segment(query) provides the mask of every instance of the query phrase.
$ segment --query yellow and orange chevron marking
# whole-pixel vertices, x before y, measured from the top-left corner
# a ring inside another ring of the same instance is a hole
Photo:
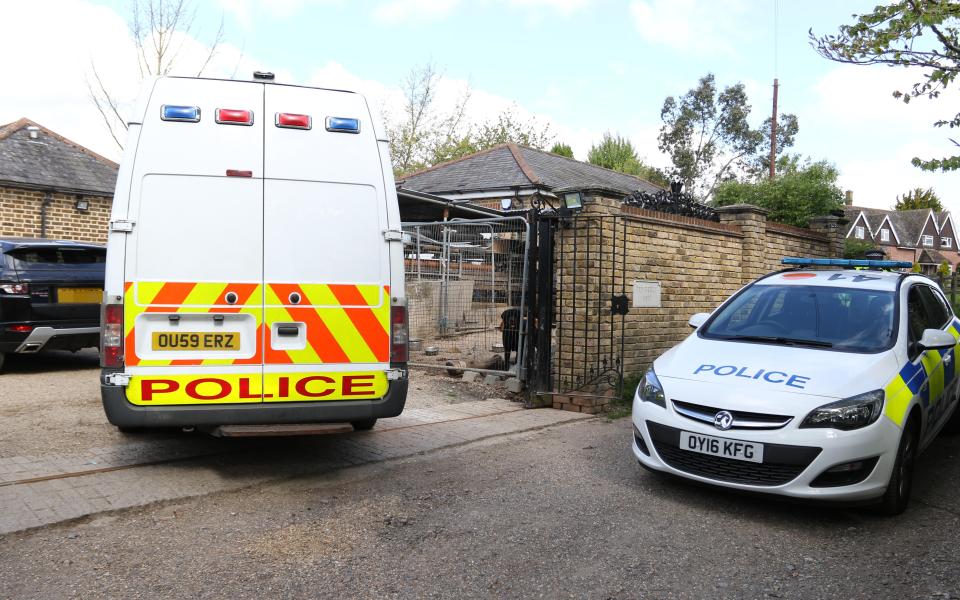
[[[389,337],[390,315],[389,288],[375,285],[312,284],[293,284],[273,283],[266,286],[265,320],[268,325],[277,322],[302,322],[306,324],[307,344],[303,350],[277,350],[272,348],[270,327],[265,327],[266,341],[265,364],[369,363],[389,361]],[[290,293],[298,293],[302,299],[299,306],[289,305]]]
[[[135,366],[279,364],[360,363],[389,362],[390,288],[373,285],[271,283],[266,286],[254,283],[196,282],[128,282],[124,287],[125,364]],[[138,315],[145,313],[242,313],[252,315],[257,325],[256,351],[252,357],[240,359],[141,359],[136,352],[135,322]],[[306,325],[307,337],[306,347],[298,350],[276,350],[271,347],[270,324],[277,322],[301,322]],[[231,291],[237,294],[239,300],[232,305],[226,303],[225,294]],[[289,298],[295,291],[301,298],[299,305],[290,305]]]

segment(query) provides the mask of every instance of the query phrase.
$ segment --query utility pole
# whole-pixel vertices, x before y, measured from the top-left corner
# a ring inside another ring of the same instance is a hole
[[[774,78],[773,97],[773,108],[771,126],[771,143],[769,173],[769,177],[771,180],[775,178],[776,171],[776,145],[777,123],[778,88],[778,79]]]

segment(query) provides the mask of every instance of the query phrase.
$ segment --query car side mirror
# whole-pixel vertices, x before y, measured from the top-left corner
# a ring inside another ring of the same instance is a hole
[[[696,313],[690,317],[688,322],[689,326],[695,329],[699,328],[702,325],[709,319],[711,313]]]
[[[958,342],[950,333],[937,329],[925,329],[918,343],[919,347],[923,350],[936,350],[953,348]]]

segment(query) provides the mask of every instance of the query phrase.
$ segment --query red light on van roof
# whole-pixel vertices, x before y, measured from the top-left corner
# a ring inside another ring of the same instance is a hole
[[[276,113],[275,118],[275,123],[277,127],[286,128],[304,129],[308,130],[312,128],[312,118],[308,115],[288,113]]]
[[[253,111],[249,110],[231,109],[226,109],[218,108],[215,112],[215,121],[220,124],[253,125]]]

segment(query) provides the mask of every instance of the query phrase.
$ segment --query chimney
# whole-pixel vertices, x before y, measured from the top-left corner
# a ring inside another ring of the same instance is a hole
[[[854,205],[853,204],[853,191],[848,189],[845,193],[845,205],[850,206]]]
[[[27,127],[28,134],[30,138],[34,140],[38,139],[39,135],[39,127],[31,125]]]

